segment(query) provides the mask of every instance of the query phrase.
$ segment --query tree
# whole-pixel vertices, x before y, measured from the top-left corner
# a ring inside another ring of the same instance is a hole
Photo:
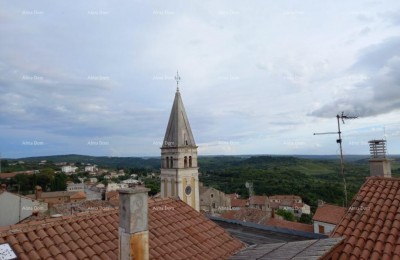
[[[146,179],[144,180],[145,184],[145,187],[150,189],[149,194],[151,197],[159,192],[160,192],[160,182],[153,179]]]
[[[300,217],[298,222],[308,224],[312,224],[312,219],[311,214],[302,214],[301,217]]]
[[[58,174],[56,174],[50,185],[50,189],[53,191],[65,191],[67,187],[66,182],[68,178],[66,174],[62,173]]]
[[[28,191],[32,189],[32,187],[29,176],[26,174],[17,174],[11,179],[10,184],[13,185],[19,185],[19,188],[20,192],[24,192]]]
[[[282,209],[278,209],[276,212],[276,214],[281,216],[286,220],[291,221],[295,221],[295,219],[294,214],[290,211]]]

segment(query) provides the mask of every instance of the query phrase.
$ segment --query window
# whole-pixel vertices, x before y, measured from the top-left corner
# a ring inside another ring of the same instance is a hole
[[[187,164],[188,164],[187,160],[187,156],[185,156],[184,159],[184,168],[187,168]]]
[[[191,188],[192,187],[188,185],[185,189],[185,192],[188,197],[190,195],[192,190]]]
[[[213,198],[214,196],[214,194],[211,194],[210,197]]]
[[[173,157],[171,157],[170,160],[170,168],[171,168],[175,167],[173,165]]]
[[[192,167],[192,158],[193,157],[189,156],[189,167]]]
[[[215,210],[216,206],[216,205],[213,201],[212,205],[212,209],[213,207]]]
[[[169,157],[166,157],[166,168],[169,168]]]

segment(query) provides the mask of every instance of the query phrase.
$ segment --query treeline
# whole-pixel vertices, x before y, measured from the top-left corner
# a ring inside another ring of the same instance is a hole
[[[249,158],[231,158],[221,157],[205,158],[205,160],[199,162],[201,169],[200,180],[207,186],[211,186],[228,193],[237,193],[245,197],[249,197],[248,190],[245,186],[245,182],[253,182],[255,195],[273,195],[290,194],[302,196],[304,202],[310,205],[314,211],[317,206],[318,199],[331,203],[339,205],[344,205],[344,187],[339,164],[337,160],[313,160],[290,157],[264,156],[258,156]],[[368,164],[352,163],[347,163],[345,170],[347,184],[348,198],[349,203],[369,174]]]
[[[35,186],[41,186],[44,191],[65,191],[67,186],[66,183],[70,178],[70,177],[63,173],[57,173],[56,175],[52,169],[44,169],[40,173],[28,174],[19,174],[9,179],[0,179],[0,182],[7,185],[8,189],[16,192],[18,191],[22,194],[29,194],[34,193]]]

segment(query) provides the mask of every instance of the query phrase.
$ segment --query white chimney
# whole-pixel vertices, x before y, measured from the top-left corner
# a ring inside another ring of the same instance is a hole
[[[392,177],[391,176],[391,168],[390,159],[386,158],[386,140],[373,140],[369,141],[370,148],[370,152],[371,156],[369,160],[370,168],[370,176]]]
[[[119,260],[131,260],[129,259],[145,260],[149,260],[149,244],[148,221],[148,194],[149,189],[141,187],[137,187],[133,189],[122,189],[118,190],[119,194]]]

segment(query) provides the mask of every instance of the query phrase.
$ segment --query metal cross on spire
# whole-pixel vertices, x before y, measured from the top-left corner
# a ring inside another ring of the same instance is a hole
[[[176,74],[175,79],[177,83],[177,92],[179,92],[179,82],[181,79],[177,70],[177,76]]]

